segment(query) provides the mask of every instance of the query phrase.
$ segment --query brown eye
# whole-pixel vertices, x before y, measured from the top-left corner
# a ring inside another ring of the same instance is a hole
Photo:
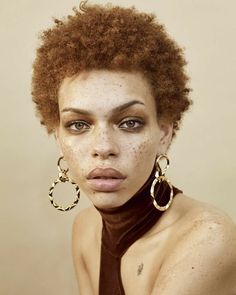
[[[131,120],[129,121],[127,121],[126,124],[128,128],[134,128],[136,123],[135,121]]]
[[[119,128],[120,127],[122,129],[136,129],[141,127],[145,124],[141,121],[136,119],[132,119],[124,121],[120,124]]]
[[[78,122],[74,124],[75,129],[80,130],[88,126],[86,125],[82,122]]]
[[[82,131],[86,129],[89,129],[90,127],[90,126],[87,122],[83,121],[75,121],[73,122],[72,122],[66,125],[66,129],[67,128],[74,131]]]

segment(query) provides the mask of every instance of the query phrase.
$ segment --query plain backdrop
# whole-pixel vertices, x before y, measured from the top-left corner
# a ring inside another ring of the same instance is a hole
[[[38,33],[53,24],[52,17],[61,17],[72,13],[72,8],[80,4],[76,0],[16,0],[10,1],[0,0],[0,39],[1,45],[0,64],[1,122],[0,126],[1,154],[0,171],[1,191],[0,274],[0,294],[9,295],[17,294],[28,295],[54,294],[59,295],[74,295],[78,294],[71,253],[71,227],[75,214],[90,204],[83,195],[78,207],[70,212],[62,213],[52,207],[47,196],[50,185],[57,176],[56,162],[59,155],[53,136],[49,137],[34,116],[34,107],[31,101],[31,80],[32,66],[38,41]],[[236,163],[235,159],[236,141],[235,124],[236,106],[235,101],[236,87],[236,21],[235,17],[236,0],[150,0],[146,1],[132,0],[115,0],[110,2],[115,5],[131,6],[135,5],[137,9],[156,14],[160,22],[164,24],[170,35],[184,48],[188,63],[187,70],[191,78],[192,97],[195,105],[185,117],[182,128],[174,141],[169,154],[171,161],[168,175],[172,183],[183,190],[185,194],[202,201],[208,202],[223,210],[236,222],[236,204],[235,189]],[[74,191],[68,188],[68,200],[73,199]],[[107,3],[104,1],[91,1],[91,3]]]

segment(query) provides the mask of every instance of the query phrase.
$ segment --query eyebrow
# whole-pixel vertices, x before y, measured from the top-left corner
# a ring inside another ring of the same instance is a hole
[[[134,101],[131,101],[116,107],[111,110],[111,112],[112,114],[119,113],[136,104],[145,105],[143,102],[136,100],[132,100]],[[92,113],[86,110],[77,108],[65,108],[61,111],[64,112],[73,112],[78,114],[87,115],[92,115]]]

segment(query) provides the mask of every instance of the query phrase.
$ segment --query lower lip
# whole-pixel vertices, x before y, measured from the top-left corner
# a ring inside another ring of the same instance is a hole
[[[96,191],[106,192],[110,192],[118,190],[121,184],[124,180],[125,179],[115,179],[109,178],[111,179],[90,179],[89,178],[88,183],[90,187],[90,188]]]

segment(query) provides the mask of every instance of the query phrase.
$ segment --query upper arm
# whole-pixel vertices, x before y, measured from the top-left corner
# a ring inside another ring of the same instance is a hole
[[[221,218],[217,220],[206,218],[197,218],[193,224],[192,230],[184,235],[172,249],[165,261],[161,269],[154,287],[152,294],[171,295],[175,294],[188,295],[207,295],[211,294],[222,295],[231,295],[236,294],[236,230],[233,224]]]
[[[86,209],[85,211],[80,212],[76,217],[73,224],[72,235],[72,252],[75,271],[79,288],[80,295],[93,295],[93,293],[90,278],[87,270],[85,261],[83,255],[85,240],[84,219],[86,213]]]

